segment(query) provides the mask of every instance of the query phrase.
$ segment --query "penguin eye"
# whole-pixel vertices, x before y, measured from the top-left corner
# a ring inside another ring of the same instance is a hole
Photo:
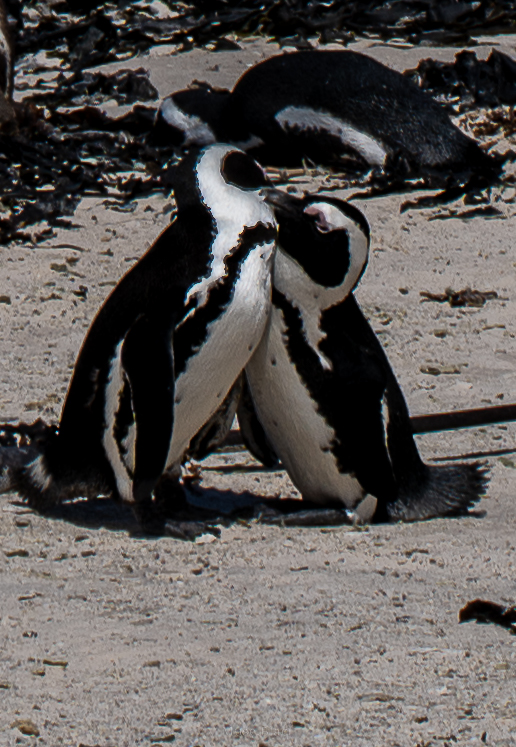
[[[266,175],[258,164],[246,154],[239,151],[232,151],[224,157],[222,162],[221,171],[223,177],[227,183],[242,189],[256,190],[268,185],[268,181]]]
[[[327,233],[333,230],[335,227],[329,223],[327,217],[322,209],[317,206],[316,204],[312,204],[305,208],[304,213],[314,217],[314,221],[317,228],[321,233]]]

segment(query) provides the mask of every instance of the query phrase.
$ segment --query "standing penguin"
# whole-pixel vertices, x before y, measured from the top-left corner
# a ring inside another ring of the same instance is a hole
[[[276,216],[280,225],[273,279],[273,304],[268,330],[247,366],[246,373],[257,424],[249,425],[249,408],[241,408],[239,416],[244,422],[244,431],[255,433],[253,440],[264,444],[255,455],[270,458],[271,449],[280,459],[303,498],[315,504],[342,505],[352,513],[368,494],[376,497],[375,521],[415,520],[463,513],[480,499],[485,490],[486,472],[480,465],[427,466],[422,462],[413,438],[408,410],[402,393],[383,350],[351,293],[367,264],[370,230],[362,213],[349,204],[332,198],[307,196],[302,201],[285,195],[276,200]],[[256,438],[261,426],[267,439]]]
[[[492,178],[500,172],[500,165],[496,159],[484,153],[479,146],[456,127],[443,107],[400,73],[363,54],[347,50],[332,51],[310,50],[273,56],[247,70],[236,83],[231,93],[199,87],[175,93],[165,98],[157,117],[157,128],[171,127],[178,143],[225,141],[238,144],[263,163],[287,166],[297,164],[307,157],[316,163],[340,164],[361,169],[396,167],[399,172],[417,175],[439,171],[480,173]]]
[[[164,472],[177,472],[190,441],[222,403],[262,336],[270,309],[271,267],[277,229],[272,209],[264,202],[265,175],[249,156],[228,146],[217,145],[188,155],[177,167],[173,184],[178,214],[149,250],[122,279],[96,315],[79,353],[57,430],[37,445],[41,452],[10,481],[35,508],[44,508],[67,498],[111,493],[132,505],[144,528],[159,531],[167,530],[166,517],[152,495]]]

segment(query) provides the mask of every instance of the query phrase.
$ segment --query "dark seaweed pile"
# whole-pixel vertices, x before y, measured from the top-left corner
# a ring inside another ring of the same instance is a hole
[[[93,2],[86,0],[63,2],[6,0],[15,44],[17,62],[16,89],[25,95],[14,122],[2,128],[0,135],[0,243],[45,239],[56,225],[67,225],[81,196],[102,194],[111,199],[126,200],[167,188],[167,167],[175,161],[174,151],[152,144],[152,127],[158,97],[144,70],[120,71],[112,75],[84,71],[87,67],[124,60],[158,44],[174,45],[177,52],[199,44],[214,50],[235,47],[238,36],[257,32],[303,47],[308,36],[318,35],[323,41],[339,39],[345,42],[357,34],[389,39],[395,37],[414,42],[464,43],[471,33],[515,29],[516,11],[513,2],[433,2],[429,0],[377,2],[322,2],[255,0],[215,0],[178,3],[166,0],[159,6],[151,2]],[[463,52],[453,67],[429,60],[414,73],[424,88],[461,107],[497,106],[516,91],[515,64],[497,53],[485,64]],[[123,118],[113,119],[95,107],[108,99],[133,107]],[[395,174],[374,187],[383,191],[401,188]],[[41,221],[48,222],[35,234],[26,228]],[[36,84],[26,82],[25,70],[36,76]]]
[[[53,48],[57,40],[71,49],[78,64],[97,64],[118,59],[120,54],[134,54],[157,44],[177,44],[181,49],[210,44],[228,44],[227,35],[261,34],[283,41],[318,36],[322,42],[339,40],[345,42],[355,35],[385,39],[402,39],[411,43],[468,44],[473,35],[514,31],[516,27],[516,6],[511,0],[359,0],[224,0],[185,0],[181,3],[162,0],[171,13],[160,15],[151,2],[105,2],[89,0],[71,0],[64,2],[6,0],[16,21],[20,39],[19,50],[23,53]]]
[[[417,68],[405,73],[422,88],[428,91],[437,99],[451,105],[458,113],[480,107],[493,107],[516,104],[516,61],[494,48],[486,61],[479,60],[474,52],[466,50],[457,53],[453,63],[446,63],[430,59],[421,60]]]
[[[159,150],[147,144],[147,136],[152,126],[155,110],[140,106],[119,120],[112,119],[93,106],[84,106],[69,110],[47,110],[24,104],[21,108],[16,132],[12,135],[0,134],[0,177],[1,203],[4,209],[0,222],[0,242],[4,243],[11,240],[42,240],[50,234],[52,228],[45,228],[35,236],[26,232],[25,226],[46,220],[50,226],[70,225],[64,217],[72,214],[79,200],[86,195],[104,195],[125,200],[166,188],[164,164],[174,155],[162,146]]]

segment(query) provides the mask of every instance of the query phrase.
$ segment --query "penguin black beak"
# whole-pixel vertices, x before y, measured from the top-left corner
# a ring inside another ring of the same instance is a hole
[[[291,215],[298,215],[302,201],[301,199],[272,187],[263,189],[262,191],[265,201],[274,208],[275,213]]]

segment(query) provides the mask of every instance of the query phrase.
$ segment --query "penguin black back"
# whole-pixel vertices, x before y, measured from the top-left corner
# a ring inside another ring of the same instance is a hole
[[[332,160],[341,153],[352,152],[366,164],[380,166],[384,164],[386,157],[402,156],[412,171],[453,168],[491,172],[499,170],[499,165],[453,124],[443,107],[401,74],[365,55],[347,50],[335,51],[316,50],[290,53],[270,58],[248,70],[236,83],[230,98],[231,116],[239,119],[267,144],[276,143],[279,150],[283,147],[293,148],[317,162]]]

